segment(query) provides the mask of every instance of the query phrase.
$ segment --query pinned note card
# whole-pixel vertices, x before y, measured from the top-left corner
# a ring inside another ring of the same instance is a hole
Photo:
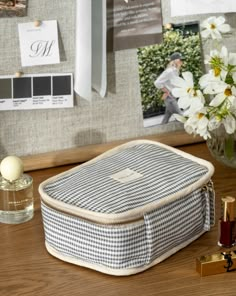
[[[51,64],[55,64],[60,62],[59,49],[58,40],[58,36],[57,21],[54,20],[50,21],[45,21],[41,22],[39,26],[36,26],[34,22],[26,23],[22,23],[18,24],[19,36],[21,56],[21,62],[23,67],[26,66],[44,65]]]
[[[194,15],[201,14],[218,13],[222,13],[235,12],[236,10],[236,2],[231,0],[178,0],[171,0],[170,3],[171,11],[171,15],[172,17],[181,16]]]

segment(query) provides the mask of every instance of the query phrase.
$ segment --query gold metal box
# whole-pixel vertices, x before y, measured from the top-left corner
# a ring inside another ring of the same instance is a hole
[[[236,251],[229,251],[225,252],[220,252],[215,254],[204,256],[202,256],[196,259],[196,269],[198,273],[202,276],[205,276],[217,274],[228,272],[236,271]]]

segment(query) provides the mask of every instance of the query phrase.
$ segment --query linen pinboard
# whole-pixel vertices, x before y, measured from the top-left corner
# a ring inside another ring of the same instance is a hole
[[[94,269],[101,272],[114,275],[129,275],[143,271],[165,259],[190,243],[209,230],[214,223],[214,191],[211,179],[214,169],[211,163],[183,152],[175,148],[156,142],[145,140],[132,141],[110,150],[95,158],[85,163],[51,178],[40,184],[39,189],[41,197],[42,214],[45,234],[45,242],[48,252],[59,259],[79,265]]]

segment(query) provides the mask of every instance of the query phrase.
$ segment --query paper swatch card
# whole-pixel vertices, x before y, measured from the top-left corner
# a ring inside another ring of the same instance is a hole
[[[35,26],[34,22],[24,23],[18,24],[19,38],[20,43],[21,59],[22,66],[31,66],[40,65],[55,64],[60,62],[58,39],[57,21],[53,20],[51,21],[45,21],[41,22],[39,26]]]
[[[18,110],[37,109],[60,108],[68,108],[73,107],[73,78],[72,73],[54,74],[45,73],[47,74],[28,75],[28,74],[18,78],[17,77],[8,75],[4,76],[0,76],[0,110]]]

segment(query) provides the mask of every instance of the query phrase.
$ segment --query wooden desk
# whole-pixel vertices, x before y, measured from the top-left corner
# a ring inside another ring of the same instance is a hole
[[[161,263],[142,273],[127,277],[116,277],[107,275],[91,270],[60,261],[48,254],[44,246],[44,236],[40,208],[39,195],[37,189],[39,183],[51,176],[72,167],[71,165],[62,167],[35,171],[30,173],[34,179],[35,189],[35,215],[32,221],[19,225],[8,225],[0,224],[0,296],[54,296],[61,296],[86,295],[91,296],[142,295],[149,296],[154,295],[167,296],[171,295],[178,296],[203,296],[231,296],[236,295],[236,272],[228,273],[201,278],[195,270],[195,258],[201,255],[218,251],[217,242],[217,226],[187,247]],[[215,185],[216,195],[216,210],[217,218],[219,217],[220,197],[227,195],[236,196],[236,170],[224,166],[216,162],[210,155],[204,143],[180,147],[180,149],[202,158],[212,161],[216,170],[213,180]]]

